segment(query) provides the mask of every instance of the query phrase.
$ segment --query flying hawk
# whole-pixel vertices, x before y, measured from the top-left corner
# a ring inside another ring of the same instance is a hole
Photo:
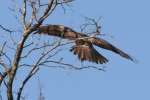
[[[91,37],[85,34],[78,32],[75,31],[71,28],[61,25],[46,25],[44,26],[40,26],[36,32],[37,33],[42,34],[46,34],[50,36],[56,36],[64,39],[73,40],[75,41],[75,45],[69,50],[75,54],[73,55],[78,55],[78,58],[82,61],[88,61],[93,62],[99,64],[99,63],[102,64],[108,62],[108,59],[106,58],[97,51],[94,47],[94,45],[102,48],[105,49],[109,50],[117,54],[118,54],[123,57],[132,61],[133,61],[133,58],[132,58],[126,53],[122,51],[105,40],[100,38],[95,37]]]

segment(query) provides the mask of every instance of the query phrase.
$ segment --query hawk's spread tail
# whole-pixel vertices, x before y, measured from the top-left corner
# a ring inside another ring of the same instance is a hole
[[[102,64],[108,62],[108,60],[94,49],[92,46],[92,48],[88,46],[84,45],[77,45],[73,46],[70,50],[72,52],[76,55],[78,55],[78,58],[82,61],[87,61],[85,60],[92,62],[94,62],[98,64],[98,63]]]

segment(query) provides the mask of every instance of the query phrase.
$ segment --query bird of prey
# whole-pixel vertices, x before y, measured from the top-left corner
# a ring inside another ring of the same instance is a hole
[[[77,55],[79,59],[79,60],[83,61],[87,61],[99,64],[102,64],[108,62],[108,59],[106,58],[97,51],[94,47],[94,45],[104,49],[109,50],[117,54],[118,54],[124,58],[128,59],[132,61],[133,61],[133,58],[126,53],[116,47],[105,40],[100,38],[95,37],[91,37],[83,33],[77,32],[75,31],[71,28],[61,25],[53,25],[49,24],[51,25],[40,26],[37,30],[36,33],[42,34],[46,34],[50,36],[56,36],[61,38],[70,40],[74,40],[75,44],[75,45],[71,47],[70,51],[74,53],[74,55]]]

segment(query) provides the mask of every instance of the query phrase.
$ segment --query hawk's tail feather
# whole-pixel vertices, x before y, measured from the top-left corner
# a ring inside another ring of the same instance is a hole
[[[98,64],[98,63],[102,64],[108,62],[108,61],[105,57],[100,54],[93,48],[91,48],[87,46],[81,45],[77,45],[79,46],[74,46],[69,50],[72,52],[76,55],[78,55],[78,58],[82,61],[87,61],[85,60],[92,62],[94,62]]]

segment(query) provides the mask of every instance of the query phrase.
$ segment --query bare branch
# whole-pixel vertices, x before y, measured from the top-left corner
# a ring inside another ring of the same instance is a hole
[[[43,59],[46,55],[47,57],[47,55],[58,47],[58,45],[57,45],[42,55],[37,61],[34,65],[31,66],[33,66],[29,73],[23,82],[18,92],[17,99],[18,100],[20,100],[21,95],[24,87],[25,85],[31,77],[35,74],[36,74],[39,69],[39,67],[38,67],[40,63]],[[40,48],[37,48],[34,50],[38,49]],[[32,50],[33,50],[33,49],[32,48]],[[24,66],[25,66],[25,65],[24,64]],[[26,64],[26,66],[27,66],[27,65]],[[29,66],[30,66],[30,65],[29,64]]]
[[[45,97],[43,96],[41,83],[39,79],[38,78],[38,83],[39,87],[38,85],[39,89],[39,95],[38,100],[45,100]]]
[[[7,65],[6,65],[2,59],[2,55],[3,56],[8,60],[10,67],[11,65],[11,61],[10,56],[9,58],[5,52],[4,51],[5,46],[6,48],[6,43],[8,42],[4,42],[2,47],[0,51],[0,64],[6,71],[8,67]]]
[[[105,71],[104,67],[105,69],[105,66],[100,67],[92,66],[87,65],[89,66],[83,66],[79,67],[71,64],[61,62],[61,61],[47,60],[48,61],[44,61],[40,63],[40,66],[53,67],[64,68],[64,69],[68,67],[70,69],[79,70],[88,69],[92,68],[98,70]],[[58,66],[53,66],[49,64],[47,66],[47,63],[51,63],[58,64]]]
[[[23,0],[22,15],[22,20],[24,29],[27,29],[26,22],[26,16],[27,10],[26,12],[27,8],[27,0]]]
[[[23,47],[24,48],[25,48],[29,47],[35,43],[32,42],[28,44]]]
[[[1,50],[0,51],[0,57],[3,55],[4,49],[6,45],[7,42],[5,41],[2,46]]]
[[[9,69],[9,68],[4,62],[1,57],[4,55],[6,56],[5,52],[4,54],[4,49],[6,45],[6,42],[4,42],[0,51],[0,65],[4,68],[5,72],[1,73],[0,74],[0,87],[3,80],[7,75],[10,70]]]
[[[22,83],[21,87],[20,87],[18,92],[17,95],[17,100],[20,100],[22,92],[24,88],[24,87],[31,77],[36,74],[39,69],[34,70],[36,69],[32,69],[28,75],[27,76]]]
[[[44,45],[39,47],[35,47],[28,51],[28,53],[23,56],[22,57],[22,58],[26,58],[27,57],[33,52],[37,50],[44,49],[42,48],[48,47],[53,45],[48,44],[46,45]]]
[[[58,3],[56,4],[65,4],[70,3],[76,0],[58,0]]]
[[[26,34],[18,45],[17,47],[16,54],[14,59],[12,68],[9,76],[9,80],[7,84],[8,87],[7,92],[8,100],[13,100],[13,96],[12,87],[13,81],[16,74],[17,69],[20,59],[23,49],[24,44],[26,40],[29,35],[29,33],[27,34],[26,32]]]
[[[54,0],[50,1],[52,0],[49,0],[49,4],[42,17],[39,19],[38,24],[35,24],[32,28],[28,28],[27,30],[26,23],[26,5],[27,7],[26,2],[26,0],[24,0],[23,5],[24,5],[22,9],[23,9],[22,14],[23,23],[24,27],[24,31],[22,40],[20,42],[17,47],[16,54],[14,59],[13,64],[10,75],[9,76],[9,80],[7,84],[8,86],[7,92],[8,100],[13,100],[12,84],[13,84],[14,77],[15,77],[19,62],[20,62],[21,55],[23,50],[24,44],[28,37],[31,32],[32,34],[33,30],[34,32],[36,28],[40,26],[45,19],[49,16],[49,11],[51,10]],[[33,71],[35,70],[34,68]]]
[[[8,74],[9,74],[11,70],[7,68],[5,71],[6,72],[0,73],[0,85],[1,87],[1,83],[4,81],[5,86],[7,87],[7,85],[4,80]]]
[[[101,17],[98,18],[98,20],[92,18],[86,17],[84,17],[86,21],[85,23],[80,26],[81,30],[81,32],[87,31],[86,30],[90,27],[94,27],[95,28],[94,31],[93,31],[89,33],[85,32],[86,33],[91,35],[91,37],[96,37],[96,35],[101,35],[101,25],[99,25],[99,20],[100,22]]]
[[[1,25],[0,24],[0,28],[5,31],[11,33],[15,31],[8,29]]]
[[[7,72],[2,73],[4,74],[0,73],[0,87],[2,83],[4,78],[7,76]]]
[[[29,21],[29,26],[27,27],[31,27],[31,25],[32,25],[34,18],[36,22],[38,22],[37,15],[36,17],[37,9],[35,6],[37,6],[34,4],[37,4],[33,1],[34,2],[30,1],[31,9],[32,7],[32,12],[31,17]]]
[[[55,0],[49,0],[48,6],[45,10],[43,14],[40,18],[38,22],[38,24],[41,24],[44,20],[45,19],[49,16],[50,13],[49,13],[52,7]]]
[[[5,69],[3,70],[8,70],[8,67],[5,63],[1,62],[0,61],[0,65]]]
[[[8,61],[9,62],[9,66],[11,66],[12,62],[10,57],[6,55],[8,54],[4,53],[3,54]]]
[[[12,35],[12,33],[16,32],[14,30],[10,30],[10,29],[3,27],[5,26],[0,25],[0,28],[4,31],[8,32],[9,34],[10,39],[13,43],[15,46],[16,42],[13,38]]]

